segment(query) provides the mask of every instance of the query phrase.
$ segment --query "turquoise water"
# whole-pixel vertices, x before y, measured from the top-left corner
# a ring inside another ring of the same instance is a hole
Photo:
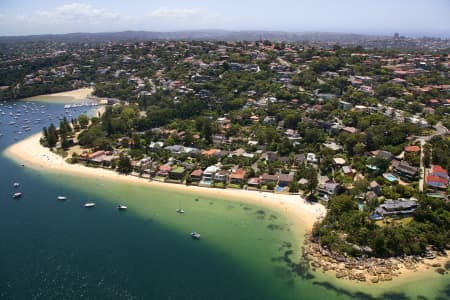
[[[427,299],[448,299],[450,294],[449,277],[434,275],[409,282],[371,287],[340,284],[334,278],[298,268],[294,270],[291,262],[300,262],[300,252],[296,242],[303,233],[302,228],[293,228],[292,223],[279,212],[241,202],[237,199],[229,200],[208,196],[176,192],[146,186],[120,183],[56,173],[23,167],[1,155],[0,166],[0,299],[268,299],[417,299],[422,294]],[[0,140],[0,152],[15,141],[14,129],[3,116],[0,131],[5,134]],[[23,198],[15,200],[10,197],[17,190],[11,184],[17,180],[21,183],[20,191],[24,193]],[[55,115],[62,113],[62,105],[43,104]],[[203,234],[200,241],[191,240],[189,233],[195,230]],[[120,212],[115,208],[118,203],[128,205],[128,211]],[[86,202],[96,202],[96,208],[87,209],[82,206]],[[69,199],[63,202],[56,200],[56,195],[65,194]],[[187,212],[183,215],[176,214],[174,210],[180,206]],[[40,124],[26,134],[38,131],[44,124]]]

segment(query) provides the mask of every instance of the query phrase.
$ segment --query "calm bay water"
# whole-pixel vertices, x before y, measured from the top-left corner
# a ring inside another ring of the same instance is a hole
[[[449,277],[436,276],[396,286],[381,292],[382,286],[344,288],[329,277],[311,272],[298,274],[289,265],[290,261],[298,262],[300,254],[295,242],[292,225],[280,212],[239,202],[186,193],[170,192],[164,189],[125,184],[98,179],[84,178],[23,167],[1,155],[0,162],[0,299],[275,299],[398,299],[416,299],[422,294],[427,299],[449,299]],[[40,118],[26,111],[21,102],[9,108],[5,103],[0,109],[7,114],[0,116],[0,153],[9,145],[49,124],[48,115],[56,116],[65,114],[62,104],[38,103]],[[18,128],[9,113],[15,115],[19,110],[22,115],[16,121],[42,119],[40,123],[34,124],[32,130],[17,135]],[[189,233],[195,230],[203,234],[200,241],[191,240]],[[11,196],[17,189],[24,193],[23,199],[14,200]],[[84,202],[96,202],[96,208],[86,210],[83,206]],[[128,205],[128,211],[120,212],[115,208],[118,203]],[[174,210],[180,206],[186,211],[184,216],[177,215]],[[65,194],[69,199],[63,202],[56,200],[56,195]],[[20,188],[13,188],[14,181],[22,183]],[[72,112],[73,116],[83,112],[83,108]]]

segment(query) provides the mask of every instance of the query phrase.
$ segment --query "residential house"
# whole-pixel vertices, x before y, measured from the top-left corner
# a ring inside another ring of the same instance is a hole
[[[342,168],[342,172],[345,176],[352,177],[353,177],[354,173],[351,167],[349,166],[343,166]]]
[[[413,166],[409,165],[409,163],[405,161],[402,161],[398,163],[393,163],[393,171],[400,176],[411,180],[418,176],[418,168]]]
[[[307,157],[306,159],[307,163],[311,163],[313,164],[318,162],[318,160],[315,154],[316,153],[307,153]]]
[[[101,150],[93,153],[88,154],[84,156],[84,159],[90,162],[95,164],[100,165],[107,167],[111,166],[111,162],[114,158],[114,157],[111,153],[106,151]]]
[[[409,215],[413,213],[418,206],[417,199],[414,198],[406,199],[401,198],[397,200],[388,199],[382,204],[378,206],[375,210],[375,214],[376,213],[382,216],[405,215]]]
[[[391,152],[383,150],[373,150],[375,151],[371,151],[370,154],[371,155],[375,157],[380,157],[390,162],[394,157],[394,156]]]
[[[168,178],[170,179],[179,181],[183,180],[185,173],[185,168],[181,166],[178,166],[173,168],[169,171]]]
[[[448,172],[440,166],[438,165],[433,165],[431,172],[427,175],[426,182],[429,187],[434,188],[445,190],[448,188],[449,180]]]
[[[261,180],[261,178],[257,177],[251,177],[253,178],[249,178],[247,184],[248,188],[252,189],[251,188],[255,189],[259,188]]]
[[[354,134],[358,131],[357,128],[353,127],[343,127],[342,130],[343,131],[350,134]]]
[[[304,165],[305,161],[305,155],[302,153],[298,154],[295,154],[294,159],[294,164],[298,166]]]
[[[340,188],[340,185],[337,183],[328,182],[324,183],[320,183],[318,186],[317,191],[320,197],[321,196],[324,200],[328,201],[332,195],[333,195],[337,194]]]
[[[245,169],[239,168],[229,176],[229,183],[232,184],[241,185],[245,183],[245,179],[246,173]]]
[[[354,106],[350,103],[345,101],[340,100],[338,105],[339,109],[344,110],[349,110]]]
[[[336,152],[340,151],[344,148],[342,146],[337,144],[334,142],[325,142],[327,143],[323,143],[323,146],[327,148]]]
[[[405,146],[404,151],[407,153],[419,153],[420,151],[420,147],[418,146],[412,145],[408,145],[410,146]]]
[[[277,153],[273,152],[267,152],[266,155],[266,161],[271,162],[272,162],[278,159],[278,157]]]
[[[170,174],[169,173],[171,170],[172,169],[170,165],[164,164],[166,165],[161,165],[160,164],[159,169],[156,175],[158,177],[166,177]]]
[[[261,176],[261,184],[265,185],[270,184],[272,184],[277,185],[278,181],[278,176],[276,175],[272,175],[265,173]]]
[[[278,176],[278,186],[280,187],[284,187],[289,186],[289,185],[294,179],[294,175],[290,174],[285,174],[279,173]]]
[[[220,170],[216,172],[214,176],[214,180],[215,182],[219,182],[226,183],[228,179],[229,173],[227,170]]]
[[[380,185],[375,181],[371,181],[368,188],[369,190],[374,192],[377,196],[379,196],[383,195],[383,192]]]
[[[283,156],[285,157],[279,157],[279,161],[284,165],[288,165],[290,164],[290,160],[289,157]]]
[[[200,184],[208,186],[211,185],[214,179],[215,173],[219,171],[219,169],[217,166],[213,165],[205,169],[204,173],[203,171],[203,176],[201,181]]]
[[[193,171],[190,176],[191,176],[191,181],[196,182],[202,181],[201,180],[203,176],[203,170],[199,169],[197,169]]]

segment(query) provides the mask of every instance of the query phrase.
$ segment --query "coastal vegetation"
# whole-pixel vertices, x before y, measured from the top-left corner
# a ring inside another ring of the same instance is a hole
[[[355,257],[363,255],[379,257],[390,257],[408,255],[422,255],[430,244],[441,250],[446,248],[450,239],[450,205],[446,200],[422,196],[419,202],[419,206],[406,223],[404,219],[391,219],[383,221],[370,220],[369,216],[378,203],[376,202],[370,203],[368,207],[362,211],[358,209],[358,203],[349,195],[334,196],[328,207],[327,215],[321,223],[316,225],[313,231],[313,236],[323,246],[334,252]]]

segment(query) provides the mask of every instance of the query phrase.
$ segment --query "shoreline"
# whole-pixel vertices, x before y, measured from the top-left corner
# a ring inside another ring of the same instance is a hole
[[[449,270],[445,267],[450,260],[450,251],[445,251],[445,255],[437,255],[434,259],[419,258],[415,256],[393,257],[384,259],[378,258],[349,258],[335,254],[321,247],[319,243],[313,240],[309,234],[306,234],[304,242],[304,256],[311,264],[313,271],[320,271],[325,274],[333,275],[339,282],[358,283],[358,282],[375,286],[379,283],[398,282],[408,279],[414,279],[431,271],[435,274],[441,276],[448,276]],[[437,272],[440,269],[442,273]]]
[[[68,173],[74,175],[85,176],[125,183],[151,187],[177,192],[216,197],[228,200],[245,202],[249,204],[258,205],[283,213],[292,225],[293,238],[298,247],[304,246],[304,256],[308,259],[311,270],[316,273],[321,271],[329,281],[335,279],[337,283],[354,288],[375,287],[390,285],[396,286],[421,277],[434,275],[445,276],[437,274],[436,268],[431,265],[439,263],[443,268],[449,257],[441,257],[411,266],[403,264],[396,268],[391,280],[372,282],[368,276],[367,281],[351,280],[347,276],[337,277],[337,261],[333,268],[331,258],[315,254],[310,248],[311,244],[307,238],[303,239],[305,232],[309,234],[315,222],[326,214],[326,209],[323,205],[315,203],[311,205],[298,195],[287,195],[237,189],[225,189],[209,188],[172,183],[165,183],[157,181],[150,181],[144,178],[131,175],[123,175],[108,169],[87,167],[79,164],[69,164],[60,156],[40,145],[39,140],[42,134],[37,133],[8,147],[2,154],[18,163],[36,169],[45,169],[50,171]],[[358,272],[358,266],[350,270]],[[346,268],[342,264],[339,269]],[[321,262],[320,267],[316,262]]]
[[[41,101],[45,102],[45,101],[57,103],[65,103],[73,101],[82,101],[90,99],[97,99],[97,97],[92,95],[94,88],[81,88],[77,89],[63,92],[48,94],[39,95],[21,99],[18,101]]]
[[[326,209],[323,205],[316,203],[312,204],[307,202],[298,195],[287,195],[237,189],[223,189],[209,188],[172,183],[165,183],[157,181],[150,181],[144,178],[131,175],[123,175],[108,169],[87,167],[79,164],[69,164],[60,156],[52,152],[47,148],[40,145],[39,140],[42,134],[37,133],[8,147],[3,153],[8,157],[17,162],[35,169],[46,169],[52,171],[61,172],[110,180],[118,182],[137,184],[152,187],[180,192],[186,192],[246,202],[252,204],[261,205],[285,213],[291,221],[301,223],[306,230],[311,230],[315,221],[326,213]]]

